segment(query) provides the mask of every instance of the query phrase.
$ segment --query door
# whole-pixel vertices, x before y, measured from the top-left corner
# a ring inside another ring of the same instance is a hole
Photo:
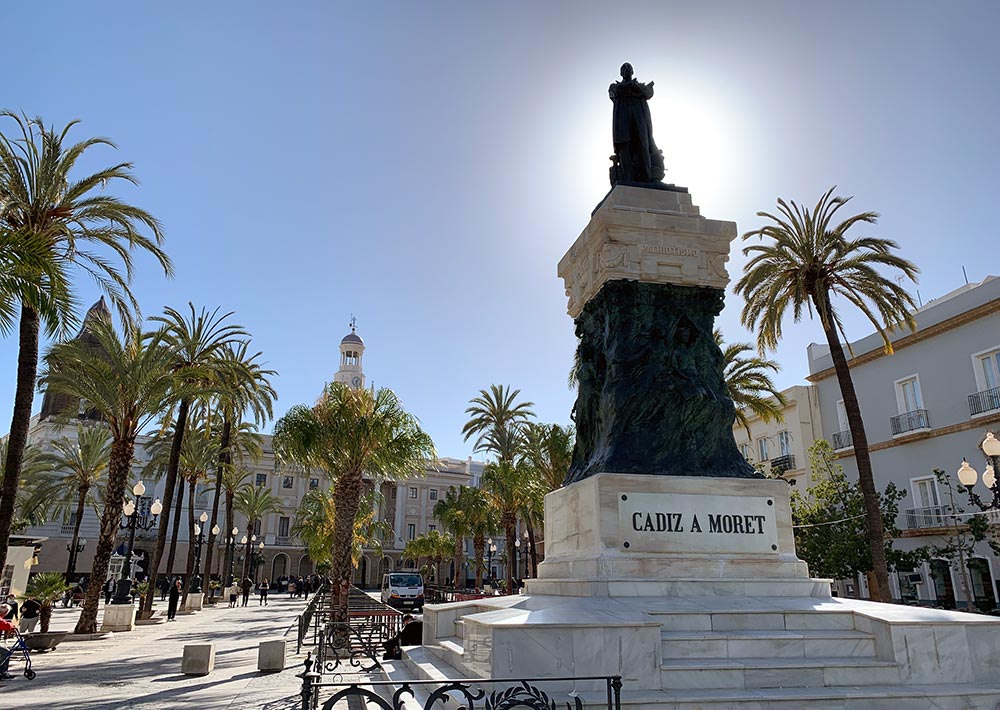
[[[930,562],[931,575],[934,582],[935,592],[937,599],[939,605],[949,609],[956,609],[956,603],[950,565],[946,560],[935,559]]]

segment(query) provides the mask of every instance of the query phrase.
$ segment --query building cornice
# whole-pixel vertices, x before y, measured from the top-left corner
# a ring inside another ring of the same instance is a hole
[[[967,324],[992,314],[1000,310],[1000,299],[995,299],[945,320],[904,336],[892,342],[893,349],[897,351]],[[849,359],[848,364],[850,368],[865,364],[889,355],[883,348],[878,348]],[[835,375],[835,369],[831,367],[805,377],[807,381],[816,383]]]

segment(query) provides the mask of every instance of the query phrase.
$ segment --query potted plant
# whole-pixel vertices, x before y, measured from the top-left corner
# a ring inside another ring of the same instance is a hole
[[[61,573],[55,572],[47,572],[35,575],[28,582],[24,598],[33,598],[39,603],[40,607],[39,615],[40,631],[36,633],[25,634],[24,640],[29,649],[33,651],[47,651],[55,648],[66,636],[66,632],[49,632],[53,606],[56,601],[60,600],[71,585],[67,584]]]
[[[213,579],[208,584],[210,591],[208,598],[204,601],[208,604],[213,604],[217,603],[217,596],[219,591],[222,587],[221,581]]]

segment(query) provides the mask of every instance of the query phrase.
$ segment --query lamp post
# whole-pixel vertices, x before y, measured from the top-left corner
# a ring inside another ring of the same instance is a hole
[[[86,538],[78,538],[76,545],[67,542],[67,549],[69,553],[69,557],[66,575],[65,577],[68,582],[74,576],[78,554],[83,551],[87,542]]]
[[[256,574],[258,566],[263,562],[263,556],[264,542],[260,541],[257,547],[257,551],[253,552],[251,559],[250,578],[256,582]]]
[[[519,537],[515,539],[515,562],[512,576],[516,584],[516,579],[520,578],[521,556],[522,558],[521,545],[521,541]]]
[[[525,559],[524,568],[524,574],[522,578],[527,578],[532,576],[532,571],[530,567],[532,558],[529,555],[532,550],[531,542],[527,528],[523,533],[524,543],[524,555]]]
[[[201,525],[195,524],[194,527],[195,540],[194,538],[195,550],[195,568],[190,582],[189,593],[197,594],[202,592],[202,580],[200,570],[201,549],[205,538],[203,531],[203,527],[208,519],[208,514],[204,511],[199,518]]]
[[[957,473],[960,483],[966,488],[970,502],[984,512],[1000,509],[1000,483],[997,479],[997,474],[1000,469],[1000,441],[995,436],[993,432],[987,432],[979,447],[988,462],[982,474],[982,483],[992,494],[992,500],[988,503],[984,502],[973,489],[979,478],[979,472],[964,459]],[[966,588],[966,598],[971,610],[974,592],[968,576],[968,569],[964,557],[964,547],[960,537],[960,564],[962,565],[963,583]]]
[[[488,538],[487,543],[487,582],[492,588],[493,586],[492,560],[497,548],[492,538]]]
[[[242,573],[245,578],[251,571],[251,558],[252,546],[257,542],[257,536],[254,534],[250,534],[249,539],[245,534],[241,540],[241,544],[245,545],[244,564],[242,569]],[[249,528],[247,533],[250,533]]]
[[[218,525],[216,523],[211,530],[212,540],[218,540],[221,531]],[[210,583],[210,598],[214,598],[216,589],[212,588]],[[210,582],[212,572],[210,568],[207,572],[210,577]],[[223,575],[220,574],[220,580]]]
[[[120,528],[129,530],[129,538],[121,576],[117,587],[115,596],[112,600],[112,604],[131,604],[131,563],[136,529],[151,530],[156,524],[156,520],[162,509],[162,504],[157,498],[150,508],[151,517],[142,524],[138,523],[139,513],[134,500],[126,501],[123,510],[127,520],[120,522]],[[137,500],[145,493],[145,487],[141,480],[131,489]]]
[[[235,560],[235,553],[236,535],[239,533],[238,528],[234,527],[231,531],[231,535],[227,542],[227,552],[230,562],[227,586],[231,586],[234,582]]]

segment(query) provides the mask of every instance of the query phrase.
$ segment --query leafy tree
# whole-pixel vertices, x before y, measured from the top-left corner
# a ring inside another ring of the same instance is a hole
[[[454,576],[451,585],[456,589],[460,588],[465,541],[472,533],[469,522],[470,518],[468,508],[476,503],[469,493],[470,489],[463,485],[458,488],[450,487],[434,507],[433,514],[441,523],[447,532],[451,533],[455,543],[453,555]]]
[[[354,542],[354,522],[361,504],[363,475],[367,474],[377,479],[396,480],[422,470],[427,459],[434,456],[433,441],[420,427],[416,418],[407,412],[392,390],[351,389],[340,382],[327,385],[314,407],[299,405],[292,408],[276,423],[273,442],[280,457],[307,467],[327,471],[333,480],[336,504],[331,570],[334,598],[334,619],[346,622],[349,588],[352,575],[351,552]]]
[[[517,457],[523,440],[524,426],[534,414],[532,410],[533,402],[516,402],[521,390],[511,390],[509,386],[491,385],[489,391],[481,389],[479,395],[471,400],[465,413],[471,417],[463,427],[462,432],[466,441],[475,435],[476,439],[474,450],[492,452],[501,460],[512,461]]]
[[[120,338],[111,323],[102,318],[94,323],[93,333],[104,352],[98,353],[81,341],[70,341],[53,345],[46,359],[47,367],[40,384],[50,390],[86,400],[91,408],[99,413],[110,429],[112,442],[100,534],[96,545],[91,580],[105,580],[122,513],[124,498],[134,456],[136,436],[169,404],[174,382],[170,371],[171,351],[153,334],[141,332],[139,324],[127,319],[123,324],[124,333]],[[96,633],[96,619],[101,591],[101,584],[89,584],[75,634]]]
[[[234,514],[236,497],[239,492],[250,485],[246,480],[251,473],[242,467],[230,466],[223,470],[223,481],[222,485],[225,496],[225,509],[226,525],[222,533],[222,539],[227,540],[234,537],[232,531],[235,527]],[[233,566],[233,556],[235,552],[235,547],[226,546],[226,554],[223,561],[223,568],[220,572],[220,578],[228,577]]]
[[[513,462],[501,459],[497,462],[488,464],[483,473],[481,485],[492,507],[500,519],[500,525],[504,531],[506,540],[507,578],[507,589],[512,591],[514,576],[513,563],[516,559],[517,519],[530,507],[532,497],[537,494],[538,482],[533,470],[523,462]]]
[[[835,215],[851,198],[833,197],[833,187],[822,196],[811,212],[796,203],[778,199],[780,217],[762,211],[757,214],[771,222],[742,236],[746,239],[757,236],[767,241],[743,249],[750,258],[734,290],[747,300],[741,316],[744,325],[757,331],[757,347],[762,353],[777,346],[782,336],[782,322],[789,310],[797,323],[805,311],[818,316],[829,347],[849,423],[864,501],[867,526],[865,537],[870,541],[875,585],[871,588],[873,600],[889,601],[890,592],[880,500],[873,477],[869,448],[856,392],[841,339],[847,342],[833,297],[839,296],[862,312],[881,336],[887,353],[893,351],[889,332],[901,326],[915,327],[912,311],[916,304],[901,284],[879,270],[898,271],[914,282],[919,269],[893,252],[899,246],[890,240],[873,237],[848,238],[847,233],[856,224],[875,224],[878,214],[866,211],[834,224]]]
[[[791,501],[796,549],[800,558],[806,561],[812,574],[820,578],[855,579],[860,572],[870,576],[873,569],[871,550],[866,537],[867,531],[864,497],[858,483],[849,481],[840,465],[835,463],[836,457],[829,443],[818,439],[809,449],[811,473],[813,484],[805,494],[792,490]],[[902,534],[896,525],[899,503],[908,494],[890,481],[880,496],[880,512],[884,528],[893,538]],[[894,567],[909,569],[928,556],[925,548],[914,551],[894,550],[892,538],[887,538],[884,544],[884,554]]]
[[[751,431],[746,412],[749,411],[765,422],[779,422],[783,420],[782,408],[788,405],[783,395],[776,387],[769,373],[780,371],[780,366],[776,361],[759,356],[751,355],[753,348],[748,343],[737,342],[726,344],[720,330],[716,329],[713,334],[716,344],[722,349],[724,366],[724,379],[728,393],[736,407],[736,420],[744,429],[751,439]]]
[[[75,514],[73,533],[70,545],[72,550],[76,550],[80,527],[87,504],[97,510],[102,479],[108,468],[111,449],[111,435],[108,429],[101,424],[90,425],[78,424],[75,438],[63,437],[52,442],[53,451],[43,457],[45,462],[53,467],[48,477],[47,488],[55,494],[53,507],[57,511],[61,510],[65,512],[72,506]],[[68,581],[75,573],[76,554],[71,551],[65,576]]]
[[[175,378],[174,400],[177,406],[176,415],[173,419],[173,430],[164,486],[163,506],[150,568],[154,578],[159,569],[166,543],[177,479],[181,452],[190,407],[195,398],[209,396],[217,376],[218,353],[229,344],[248,336],[241,326],[226,322],[233,313],[220,314],[218,308],[211,312],[203,308],[199,313],[189,301],[187,315],[167,306],[163,316],[155,316],[152,320],[161,324],[160,337],[172,352],[171,370]],[[177,537],[173,537],[167,559],[167,574],[172,573]],[[183,486],[178,492],[177,509],[174,515],[179,517],[183,496]],[[152,595],[147,595],[143,611],[151,613]]]
[[[302,499],[296,513],[292,533],[306,546],[309,556],[316,564],[331,562],[336,523],[336,497],[333,489],[323,490],[317,488],[307,493]],[[392,526],[386,521],[375,520],[375,503],[378,497],[375,492],[362,497],[354,524],[354,532],[351,559],[354,569],[359,564],[365,548],[375,549],[381,557],[383,540],[393,534]]]
[[[420,568],[420,560],[426,558],[429,564],[433,565],[434,574],[433,581],[437,584],[441,584],[440,567],[444,560],[452,557],[455,547],[455,537],[450,533],[443,533],[437,530],[431,530],[426,533],[417,536],[412,540],[408,541],[404,547],[403,555],[404,559],[411,559],[415,561],[416,566]]]
[[[59,572],[45,572],[34,575],[29,579],[25,592],[24,598],[33,598],[40,603],[39,621],[41,633],[48,633],[50,626],[53,604],[63,596],[70,586]]]
[[[242,575],[245,577],[248,573],[251,549],[254,536],[254,529],[257,522],[262,520],[265,515],[279,511],[279,501],[269,488],[262,486],[245,486],[236,491],[234,503],[235,510],[243,515],[247,521],[246,525],[247,547]]]
[[[115,145],[105,138],[91,138],[71,144],[66,140],[75,120],[61,131],[45,126],[40,118],[29,119],[4,110],[0,115],[16,123],[10,136],[0,131],[0,267],[0,288],[0,332],[12,331],[18,304],[18,360],[14,402],[3,477],[0,481],[0,568],[5,564],[24,452],[26,448],[38,367],[40,329],[50,334],[64,332],[76,322],[76,300],[71,284],[71,274],[80,269],[94,279],[126,320],[137,305],[129,289],[133,271],[132,251],[146,251],[156,258],[168,276],[172,274],[171,262],[161,247],[163,236],[159,222],[150,213],[102,191],[110,184],[137,183],[130,163],[120,163],[77,178],[77,162],[89,159],[90,148]]]
[[[461,503],[463,508],[467,533],[473,540],[473,546],[475,561],[475,585],[477,589],[482,587],[482,573],[485,566],[484,562],[487,539],[498,532],[499,528],[491,503],[485,492],[480,488],[464,488],[461,493]]]

